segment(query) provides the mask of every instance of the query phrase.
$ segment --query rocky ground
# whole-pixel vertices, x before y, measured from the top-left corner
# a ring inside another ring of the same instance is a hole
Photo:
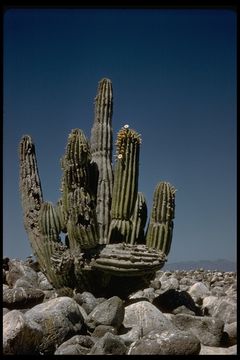
[[[58,296],[56,292],[39,269],[38,264],[30,259],[22,260],[3,258],[3,348],[4,354],[81,355],[134,355],[138,354],[147,355],[153,354],[158,355],[237,355],[237,276],[235,272],[222,272],[199,269],[188,271],[158,271],[154,280],[144,289],[131,294],[128,298],[122,299],[117,296],[97,298],[90,292],[76,293],[71,296]]]

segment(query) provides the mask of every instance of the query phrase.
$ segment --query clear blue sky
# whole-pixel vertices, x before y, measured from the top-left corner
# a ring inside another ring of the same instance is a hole
[[[236,51],[236,15],[232,10],[188,9],[121,9],[12,9],[4,14],[4,91],[3,150],[3,256],[26,258],[32,251],[24,229],[19,189],[19,171],[18,148],[21,137],[25,134],[31,135],[35,143],[44,199],[56,203],[60,196],[60,183],[61,177],[60,158],[64,152],[68,135],[73,128],[81,128],[89,139],[94,113],[94,102],[98,81],[104,77],[110,78],[113,84],[114,100],[113,124],[115,141],[117,131],[126,123],[142,134],[139,188],[146,196],[149,215],[151,210],[153,191],[159,181],[168,181],[177,188],[173,241],[168,262],[205,259],[212,260],[221,258],[235,260],[236,252]]]

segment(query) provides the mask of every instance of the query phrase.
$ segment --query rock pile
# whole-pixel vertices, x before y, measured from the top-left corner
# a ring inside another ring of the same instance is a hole
[[[158,271],[154,280],[150,282],[149,287],[133,293],[125,299],[121,299],[117,296],[99,298],[88,292],[75,293],[60,297],[33,260],[27,259],[26,261],[3,258],[3,354],[82,355],[176,355],[237,354],[237,316],[236,312],[237,294],[237,277],[235,272],[222,272],[199,269],[188,271]]]

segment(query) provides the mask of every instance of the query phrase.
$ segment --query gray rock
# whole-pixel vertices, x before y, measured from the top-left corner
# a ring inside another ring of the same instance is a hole
[[[99,304],[106,300],[107,299],[101,298],[97,298],[91,293],[86,291],[82,293],[76,293],[73,298],[74,298],[75,301],[84,308],[87,314],[88,314]]]
[[[152,330],[156,329],[163,330],[173,327],[171,321],[167,319],[161,311],[157,309],[154,305],[147,301],[141,301],[132,304],[125,307],[125,314],[123,322],[124,327],[130,329],[135,326],[141,327],[143,336]]]
[[[195,313],[184,305],[180,306],[176,308],[171,312],[176,315],[176,314],[180,314],[180,313],[192,315],[193,315],[194,317]]]
[[[94,330],[92,334],[92,337],[96,337],[100,338],[104,336],[105,334],[105,333],[109,332],[115,335],[117,335],[117,329],[115,327],[107,325],[98,325]]]
[[[121,325],[124,317],[124,307],[123,302],[118,296],[114,296],[106,300],[95,307],[91,313],[87,316],[86,323],[89,329],[93,330],[95,327],[101,324],[103,325],[107,325],[112,326],[118,329]]]
[[[13,287],[15,283],[18,279],[23,278],[28,282],[29,286],[35,287],[38,281],[38,276],[36,271],[35,271],[24,263],[23,261],[15,259],[13,259],[8,262],[9,271],[6,275],[6,280],[10,287]]]
[[[99,340],[95,343],[89,353],[89,355],[125,355],[127,351],[127,348],[122,339],[118,336],[108,332]]]
[[[126,330],[123,326],[124,330],[123,328],[122,332],[120,328],[120,332],[119,336],[124,342],[126,346],[128,346],[134,342],[138,340],[143,336],[142,331],[143,331],[141,326],[136,325],[129,329],[131,330],[127,329]]]
[[[201,282],[197,282],[191,286],[188,291],[188,292],[191,296],[195,302],[195,303],[200,304],[198,303],[202,304],[202,302],[205,297],[210,295],[210,293],[209,288],[203,283]]]
[[[199,340],[190,332],[173,329],[169,329],[164,331],[160,333],[156,330],[152,331],[142,338],[143,339],[138,340],[131,345],[127,355],[198,355],[200,351],[201,346]]]
[[[163,312],[171,312],[178,307],[183,305],[196,314],[199,315],[201,314],[200,308],[197,307],[194,301],[189,293],[185,291],[179,291],[174,289],[170,289],[165,292],[155,297],[152,303],[160,310]]]
[[[4,289],[3,294],[3,306],[9,309],[14,309],[29,308],[34,306],[42,302],[45,296],[42,290],[33,288],[31,287],[27,288],[19,287],[15,287],[17,288],[12,288]]]
[[[179,287],[179,281],[174,277],[172,276],[170,277],[166,280],[165,281],[161,280],[161,291],[165,291],[171,289],[175,289],[176,291]]]
[[[210,315],[211,317],[219,301],[218,297],[216,296],[211,295],[209,296],[208,296],[203,299],[202,308],[204,312],[205,315]]]
[[[220,346],[223,332],[224,322],[220,320],[208,317],[196,316],[189,315],[185,314],[176,314],[172,320],[175,326],[181,330],[187,330],[192,332],[199,340],[203,345],[210,346]]]
[[[33,321],[42,326],[43,333],[43,337],[42,341],[40,345],[40,349],[41,353],[46,354],[53,353],[59,345],[63,343],[70,336],[76,335],[80,332],[83,325],[84,321],[81,308],[72,298],[66,297],[58,297],[60,298],[53,299],[41,304],[37,305],[25,313],[25,318],[29,320]]]
[[[53,290],[53,286],[50,283],[45,275],[40,271],[36,274],[38,274],[38,287],[42,290],[46,291],[51,290]]]
[[[7,355],[22,354],[38,354],[38,348],[43,336],[41,326],[32,321],[25,319],[24,315],[18,310],[13,310],[4,315],[3,320],[3,353]]]
[[[4,307],[3,310],[3,316],[9,312],[10,310]]]
[[[232,323],[224,325],[224,332],[226,332],[228,336],[227,345],[228,346],[232,346],[237,344],[237,322],[232,322]]]
[[[213,347],[202,345],[201,344],[201,349],[199,355],[237,355],[237,345],[233,345],[233,346],[227,348],[221,347]]]
[[[64,342],[60,345],[54,353],[54,355],[84,355],[88,354],[94,344],[93,340],[90,336],[86,335],[76,335]]]
[[[222,320],[225,323],[230,324],[237,321],[237,305],[235,300],[231,298],[227,297],[222,297],[224,298],[220,298],[212,314],[212,316]]]

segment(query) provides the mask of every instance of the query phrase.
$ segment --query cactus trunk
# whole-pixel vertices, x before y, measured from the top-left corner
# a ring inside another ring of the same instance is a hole
[[[33,250],[35,256],[38,258],[43,256],[42,246],[38,220],[39,213],[43,199],[40,179],[38,171],[36,154],[35,151],[35,147],[30,136],[27,135],[22,137],[20,144],[20,189],[22,206],[23,210],[24,226],[29,238],[31,246]]]
[[[111,81],[107,79],[103,79],[99,82],[97,95],[95,99],[95,116],[93,126],[91,132],[91,149],[92,159],[91,166],[92,172],[91,172],[96,188],[95,190],[96,194],[96,208],[97,220],[99,228],[99,244],[107,244],[109,227],[111,218],[110,217],[110,213],[112,194],[113,181],[112,160],[112,109],[113,105],[112,86]]]

